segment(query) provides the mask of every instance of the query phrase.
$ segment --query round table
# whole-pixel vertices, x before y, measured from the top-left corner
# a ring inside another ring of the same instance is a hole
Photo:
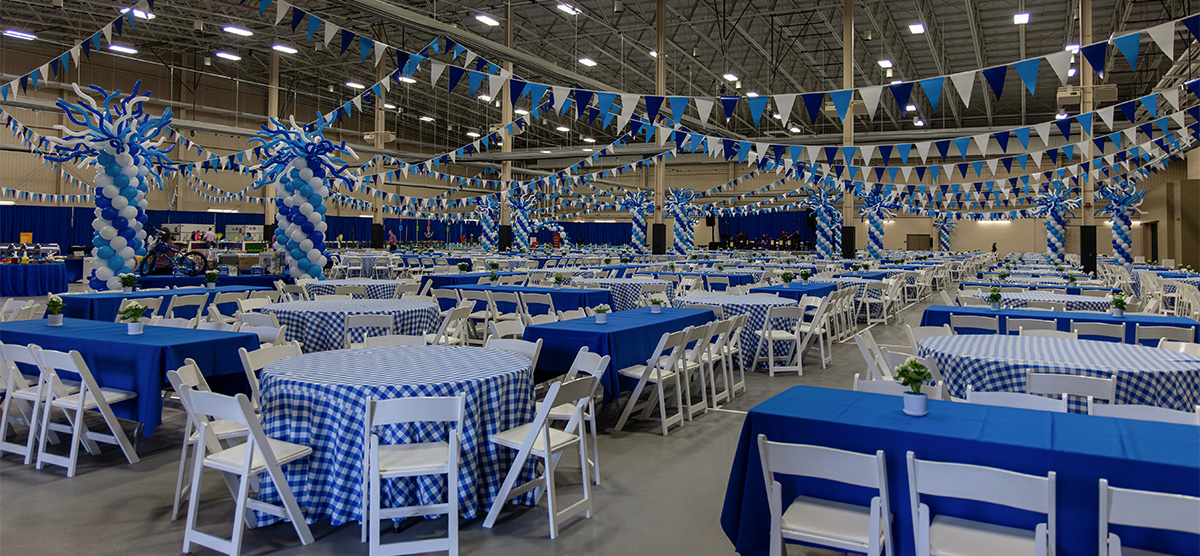
[[[1103,312],[1108,310],[1112,304],[1110,298],[1031,291],[1026,292],[1002,292],[1002,307],[1008,309],[1026,308],[1030,302],[1048,302],[1064,306],[1066,311],[1084,311]],[[990,292],[978,292],[972,295],[985,300]]]
[[[490,269],[490,263],[496,263],[500,266],[495,270],[500,271],[512,271],[516,269],[525,269],[527,261],[525,259],[511,258],[507,259],[495,258],[490,258],[485,261],[488,265],[488,269]]]
[[[34,297],[67,291],[66,267],[65,263],[54,263],[40,264],[28,263],[26,264],[0,264],[0,297]]]
[[[331,300],[290,302],[270,304],[263,307],[262,312],[276,315],[281,325],[287,325],[286,341],[299,340],[306,352],[335,350],[343,348],[344,320],[346,315],[359,314],[389,314],[394,316],[394,324],[389,330],[363,329],[361,334],[354,334],[351,341],[361,341],[363,335],[394,334],[418,335],[434,332],[440,322],[440,312],[436,303],[423,301],[390,300]]]
[[[1128,344],[1073,339],[999,335],[956,335],[927,338],[919,342],[919,356],[932,358],[944,376],[951,396],[964,398],[967,384],[980,391],[1025,391],[1025,376],[1028,371],[1075,374],[1105,378],[1116,376],[1116,402],[1124,404],[1140,404],[1192,411],[1200,396],[1200,358],[1173,351]],[[1072,412],[1086,412],[1086,400],[1071,400]]]
[[[773,307],[796,307],[799,301],[792,299],[762,295],[721,295],[691,295],[673,298],[673,307],[682,308],[690,304],[700,304],[718,306],[722,307],[724,318],[730,318],[745,314],[749,315],[745,329],[741,335],[740,353],[742,360],[740,364],[745,368],[750,368],[759,350],[759,336],[753,332],[765,330],[767,311]],[[795,319],[783,319],[775,318],[774,328],[791,331],[796,325]],[[781,342],[775,345],[774,355],[781,357],[787,355],[790,346]]]
[[[334,280],[324,280],[305,282],[304,287],[310,298],[317,295],[326,295],[335,294],[337,286],[366,286],[366,299],[392,299],[395,295],[396,287],[404,283],[403,281],[391,280],[356,279],[338,279]],[[359,294],[354,294],[356,299],[363,298]]]
[[[488,436],[531,421],[534,413],[534,391],[531,364],[524,356],[500,350],[457,346],[396,346],[310,353],[273,362],[261,372],[262,422],[269,437],[313,447],[313,455],[284,466],[288,481],[309,520],[331,519],[334,527],[361,518],[363,478],[362,467],[365,451],[365,408],[370,400],[435,396],[465,396],[465,409],[458,493],[462,518],[470,520],[486,512],[510,465],[514,452],[488,442]],[[444,481],[424,477],[383,481],[384,507],[419,505],[445,502]],[[423,423],[374,428],[383,444],[445,441],[445,427]],[[274,486],[266,484],[263,493],[267,499],[277,498]],[[261,525],[277,519],[258,513]]]
[[[612,294],[614,312],[633,309],[638,306],[638,301],[642,296],[642,286],[648,284],[662,284],[668,286],[666,294],[669,300],[674,300],[674,283],[667,280],[623,278],[602,279],[577,279],[572,281],[574,285],[590,284],[597,285],[609,290]]]

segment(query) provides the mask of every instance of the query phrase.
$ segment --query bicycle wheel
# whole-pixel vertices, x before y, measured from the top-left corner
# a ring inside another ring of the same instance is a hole
[[[189,251],[180,257],[176,264],[181,268],[183,268],[188,276],[196,276],[204,273],[207,269],[207,258],[203,253],[196,251]]]
[[[137,272],[142,276],[147,276],[152,274],[154,270],[156,257],[153,253],[149,253],[143,257],[137,267]]]

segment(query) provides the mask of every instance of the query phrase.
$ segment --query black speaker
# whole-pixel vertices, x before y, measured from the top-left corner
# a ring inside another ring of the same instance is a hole
[[[381,223],[372,223],[371,230],[371,237],[370,246],[374,249],[381,249],[384,244],[384,225]]]
[[[1097,227],[1093,225],[1089,226],[1080,226],[1080,241],[1081,261],[1084,273],[1090,273],[1095,271],[1097,266]]]
[[[498,229],[498,249],[502,250],[511,249],[512,247],[512,229],[511,225],[500,225]]]
[[[264,225],[263,241],[267,243],[267,249],[271,249],[274,244],[273,240],[275,231],[277,226],[273,222],[273,218],[271,223]]]
[[[852,259],[856,258],[856,228],[853,226],[843,226],[842,231],[842,258],[847,259]]]
[[[666,250],[666,239],[667,235],[666,230],[666,225],[663,223],[655,223],[651,225],[652,239],[652,254],[665,254]]]
[[[705,219],[705,225],[711,227],[715,226],[716,224],[716,220],[714,216],[706,216]]]
[[[817,219],[815,211],[806,211],[806,221],[805,226],[809,228],[815,228]]]

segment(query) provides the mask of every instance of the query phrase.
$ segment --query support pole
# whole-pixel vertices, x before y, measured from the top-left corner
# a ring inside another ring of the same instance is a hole
[[[854,32],[854,21],[853,0],[843,0],[843,89],[854,89],[854,45],[855,41]],[[847,192],[844,196],[842,212],[843,225],[841,250],[843,258],[855,259],[856,251],[856,236],[853,224],[854,212],[854,192]],[[854,117],[852,104],[850,112],[843,123],[843,146],[850,146],[854,144]],[[850,165],[853,161],[847,160],[845,164]]]
[[[666,246],[666,229],[664,222],[666,160],[662,160],[654,166],[654,199],[655,211],[653,215],[652,240],[652,254],[665,254]],[[655,25],[656,29],[656,51],[658,55],[656,59],[656,95],[667,95],[666,86],[666,59],[667,55],[666,40],[666,0],[657,0]]]
[[[1097,265],[1097,234],[1094,211],[1095,197],[1093,182],[1089,180],[1082,183],[1082,213],[1083,219],[1080,236],[1080,252],[1081,262],[1084,272],[1095,272]],[[1081,113],[1092,113],[1094,102],[1094,74],[1090,67],[1086,67],[1082,72]],[[1080,0],[1080,45],[1090,44],[1092,39],[1092,0]],[[1084,141],[1083,152],[1083,160],[1090,160],[1092,156],[1092,137],[1088,136],[1089,141]],[[1086,60],[1081,60],[1081,68],[1085,67]]]
[[[508,201],[511,192],[512,168],[512,161],[505,159],[501,164],[500,178],[502,183],[500,205],[499,236],[498,249],[512,248],[512,216]],[[512,121],[513,111],[509,82],[506,80],[502,88],[501,96],[502,122]],[[504,11],[504,45],[511,49],[513,45],[513,14],[511,2],[507,2]],[[514,139],[510,137],[503,142],[501,152],[506,153],[511,153]],[[511,61],[505,61],[502,68],[510,73],[514,69]]]
[[[279,118],[279,67],[280,53],[272,50],[269,55],[269,85],[267,93],[267,118]],[[274,188],[265,186],[260,189],[263,198],[264,230],[263,240],[268,240],[273,237],[275,226],[275,218],[277,210],[274,200],[275,192]]]

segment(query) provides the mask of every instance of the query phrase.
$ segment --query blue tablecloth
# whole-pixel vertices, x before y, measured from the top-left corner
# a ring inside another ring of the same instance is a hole
[[[837,290],[838,286],[835,284],[823,283],[811,283],[805,284],[798,282],[794,282],[786,286],[782,285],[777,285],[766,287],[752,288],[749,293],[764,293],[773,294],[783,297],[799,301],[804,295],[819,297],[825,297]]]
[[[245,274],[236,276],[221,276],[216,283],[220,286],[260,286],[273,289],[275,280],[281,280],[289,284],[293,283],[292,277],[284,275],[256,275]],[[203,286],[205,277],[201,275],[196,277],[154,276],[143,276],[138,278],[138,287],[150,288]]]
[[[656,279],[668,275],[678,276],[682,278],[698,278],[702,279],[706,289],[711,289],[708,283],[708,278],[713,277],[724,277],[728,278],[729,286],[739,286],[754,283],[754,275],[747,273],[725,273],[717,271],[718,272],[702,273],[670,272],[655,272],[651,273]],[[716,291],[724,291],[724,286]]]
[[[878,271],[860,271],[856,272],[851,272],[835,274],[834,277],[857,278],[871,280],[882,280],[887,277],[888,272]]]
[[[538,369],[552,373],[563,374],[567,372],[580,347],[587,346],[590,352],[611,357],[609,370],[605,373],[602,383],[605,390],[605,401],[619,397],[624,389],[633,389],[637,380],[619,378],[617,370],[646,362],[664,333],[679,331],[689,326],[701,325],[714,320],[715,316],[711,310],[663,308],[661,314],[652,314],[649,307],[610,313],[605,324],[596,324],[594,317],[588,317],[527,327],[522,338],[527,341],[544,340],[538,363]]]
[[[286,326],[286,341],[300,341],[305,352],[310,352],[343,349],[345,332],[345,317],[349,315],[376,314],[391,315],[393,320],[392,326],[386,328],[378,327],[352,329],[350,342],[362,342],[366,335],[394,334],[419,335],[436,332],[440,322],[438,306],[429,301],[418,300],[368,299],[298,301],[268,304],[260,312],[276,315],[280,324]]]
[[[1135,322],[1147,326],[1172,326],[1190,328],[1197,333],[1195,341],[1200,342],[1200,323],[1190,318],[1154,315],[1126,314],[1122,317],[1118,318],[1106,313],[1074,312],[1058,312],[1043,310],[1015,309],[1004,309],[1000,311],[993,311],[987,307],[959,307],[939,305],[934,305],[926,308],[921,321],[921,326],[941,326],[950,323],[950,315],[954,314],[998,317],[1001,333],[1016,333],[1016,331],[1008,331],[1006,326],[1007,318],[1033,318],[1057,321],[1058,329],[1062,331],[1071,331],[1071,321],[1117,324],[1126,323],[1126,336],[1125,343],[1135,344],[1136,332]],[[1146,345],[1157,344],[1157,339],[1152,342],[1147,340]]]
[[[143,433],[149,437],[161,421],[162,407],[162,390],[166,372],[182,366],[186,357],[195,360],[203,375],[221,379],[209,381],[214,390],[232,393],[245,391],[247,387],[244,372],[238,356],[238,348],[259,349],[258,337],[252,334],[146,326],[142,335],[128,336],[126,325],[100,321],[65,318],[62,327],[48,327],[45,320],[35,320],[0,323],[0,342],[19,345],[36,344],[45,349],[64,351],[78,350],[101,386],[136,391],[137,398],[112,406],[117,416],[144,423]]]
[[[65,317],[114,322],[120,305],[124,299],[138,299],[163,297],[160,312],[165,312],[171,298],[178,295],[208,294],[205,309],[215,298],[217,293],[222,293],[267,290],[272,288],[255,286],[239,286],[225,285],[209,290],[203,287],[148,291],[138,291],[128,294],[120,292],[104,292],[85,294],[74,294],[62,296]],[[176,317],[185,318],[195,317],[197,312],[196,307],[183,307],[174,312]],[[237,309],[236,303],[225,303],[217,306],[223,315],[233,315]],[[160,313],[146,312],[148,317]]]
[[[451,285],[472,284],[477,284],[479,279],[490,276],[490,272],[478,272],[474,273],[452,274],[438,274],[426,275],[421,277],[421,283],[418,291],[425,291],[427,282],[432,282],[432,288],[436,289]],[[514,272],[496,272],[497,276],[511,276],[519,274]]]
[[[0,264],[0,297],[34,297],[57,293],[66,292],[68,288],[66,265],[62,263],[50,263],[48,264]]]
[[[869,454],[884,450],[897,556],[915,554],[905,457],[908,450],[922,459],[999,467],[1021,473],[1044,476],[1051,470],[1057,473],[1058,556],[1094,556],[1098,551],[1098,480],[1104,477],[1117,487],[1200,495],[1200,435],[1190,426],[930,400],[926,418],[903,415],[900,397],[797,385],[749,410],[732,465],[721,518],[721,526],[742,556],[767,554],[770,519],[756,437],[763,433],[772,441],[818,445]],[[930,506],[933,515],[949,515],[1032,529],[1045,516],[977,502],[925,496],[920,500]],[[843,484],[777,475],[785,502],[801,494],[866,505],[875,491]],[[1200,552],[1196,536],[1153,530],[1120,528],[1123,545],[1193,556]]]
[[[66,278],[69,283],[79,281],[83,278],[84,272],[84,258],[67,258],[63,260],[66,267]]]
[[[630,310],[636,308],[643,295],[642,285],[655,284],[668,286],[665,294],[668,301],[673,300],[675,293],[675,284],[671,281],[639,278],[615,278],[613,279],[581,279],[573,280],[574,285],[590,284],[597,285],[611,292],[613,302],[610,306],[612,310],[617,312]]]
[[[879,267],[880,269],[891,270],[919,271],[926,267],[925,265],[913,264],[904,264],[898,265],[892,264],[894,265],[886,265]]]
[[[1029,290],[1035,290],[1061,288],[1065,288],[1068,295],[1082,295],[1082,291],[1086,290],[1093,291],[1103,291],[1112,293],[1120,290],[1118,288],[1114,288],[1099,286],[1076,286],[1041,284],[1015,283],[1010,281],[1005,283],[995,282],[964,282],[959,285],[960,290],[966,287],[981,287],[986,289],[994,286],[1015,287],[1020,287]]]
[[[536,287],[494,286],[474,284],[465,284],[461,285],[446,286],[445,289],[455,289],[473,291],[485,291],[519,293],[550,294],[556,311],[574,310],[586,307],[595,307],[602,304],[612,305],[611,291],[600,289],[585,289],[565,288],[556,290],[551,287]],[[497,303],[497,309],[502,312],[512,312],[514,308],[512,303]],[[448,299],[438,299],[440,307],[443,311],[452,308],[452,302]],[[542,305],[534,305],[532,311],[536,314],[543,314],[548,312],[549,307]],[[477,302],[477,310],[482,310],[481,302]]]
[[[617,276],[619,278],[627,277],[642,272],[642,270],[650,267],[652,265],[638,264],[616,264],[596,267],[594,267],[607,272],[614,270],[618,270],[619,272]]]

